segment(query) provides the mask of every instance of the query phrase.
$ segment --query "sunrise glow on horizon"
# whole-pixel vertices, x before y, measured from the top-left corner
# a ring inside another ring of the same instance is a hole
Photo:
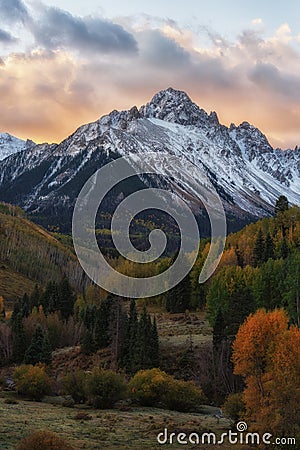
[[[185,91],[195,103],[208,112],[216,111],[221,123],[228,125],[248,121],[265,133],[273,147],[292,148],[300,144],[300,26],[295,22],[300,13],[300,5],[292,0],[286,8],[281,2],[274,5],[269,2],[253,2],[245,12],[236,0],[225,3],[216,1],[209,5],[201,1],[187,0],[184,4],[154,2],[134,1],[128,3],[89,0],[85,2],[57,1],[32,2],[17,0],[0,0],[0,89],[1,101],[0,132],[7,132],[24,139],[28,138],[38,142],[59,142],[81,125],[95,120],[114,109],[127,109],[135,105],[140,106],[150,100],[157,91],[170,87]]]

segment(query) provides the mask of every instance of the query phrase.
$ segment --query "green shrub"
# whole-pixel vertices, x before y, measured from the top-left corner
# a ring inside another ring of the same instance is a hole
[[[48,431],[39,431],[25,438],[17,445],[16,450],[75,450],[65,439],[63,439],[56,434]]]
[[[171,377],[164,372],[157,368],[146,370],[142,370],[136,373],[129,383],[129,388],[130,394],[132,399],[139,402],[142,406],[157,406],[162,400],[165,394],[169,381]]]
[[[168,384],[168,388],[165,395],[165,401],[166,405],[169,409],[183,412],[192,411],[198,408],[200,404],[204,402],[204,396],[200,388],[190,381],[173,380]]]
[[[164,406],[170,409],[181,411],[186,411],[193,410],[199,406],[203,401],[204,397],[201,390],[194,383],[177,380],[159,369],[155,368],[153,369],[140,371],[129,381],[129,390],[132,399],[139,402],[142,406]]]
[[[82,403],[87,400],[85,391],[86,373],[82,370],[77,370],[67,374],[63,377],[62,381],[63,389],[64,393],[70,395],[76,403]]]
[[[109,408],[113,407],[115,403],[119,400],[123,398],[126,392],[126,385],[123,377],[119,374],[111,370],[104,370],[100,368],[95,368],[91,373],[87,375],[85,385],[85,390],[89,403],[96,408],[103,409]]]
[[[223,410],[226,416],[230,418],[233,422],[237,422],[238,420],[242,418],[242,416],[245,412],[245,406],[242,393],[234,393],[228,395],[223,406]]]
[[[21,394],[38,401],[45,395],[51,393],[51,383],[50,379],[45,370],[45,367],[40,365],[32,366],[34,365],[20,365],[15,371],[13,376],[18,394]]]

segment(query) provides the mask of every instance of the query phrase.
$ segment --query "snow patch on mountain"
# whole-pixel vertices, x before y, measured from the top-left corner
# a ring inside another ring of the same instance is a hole
[[[17,138],[13,136],[8,133],[0,133],[0,160],[2,160],[13,154],[21,152],[25,150],[29,147],[35,144],[31,141],[27,140],[27,141]]]
[[[18,147],[12,137],[12,148],[19,152],[0,162],[0,197],[11,202],[16,198],[25,209],[38,210],[46,203],[63,204],[71,208],[76,195],[76,188],[82,184],[90,174],[103,164],[119,156],[127,156],[129,162],[139,157],[146,161],[150,152],[177,155],[183,165],[186,159],[203,171],[219,194],[226,210],[236,215],[248,214],[252,217],[261,217],[272,213],[274,204],[279,195],[286,195],[291,203],[300,205],[300,150],[287,150],[273,149],[264,134],[252,125],[244,121],[240,126],[232,125],[228,128],[220,123],[215,112],[207,113],[197,105],[183,92],[169,88],[156,94],[152,100],[138,110],[135,106],[126,111],[114,111],[92,123],[81,126],[70,136],[59,144],[28,145],[25,141],[18,140]],[[180,179],[171,180],[165,170],[162,158],[162,163],[156,161],[156,169],[166,181],[171,191],[175,183],[192,198],[197,190],[192,186],[182,185]],[[6,137],[6,149],[10,140]]]

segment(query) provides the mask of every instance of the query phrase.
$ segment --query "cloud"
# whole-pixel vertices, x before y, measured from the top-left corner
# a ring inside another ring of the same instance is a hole
[[[25,4],[20,0],[0,0],[0,16],[4,19],[10,23],[19,22],[24,22],[29,16],[27,8]]]
[[[294,36],[287,25],[280,27],[273,36],[265,37],[262,30],[255,28],[244,30],[231,42],[212,30],[205,30],[211,44],[202,44],[200,36],[188,29],[182,29],[171,21],[160,22],[147,20],[142,26],[135,27],[124,18],[123,26],[98,18],[79,18],[59,9],[42,7],[40,15],[27,23],[36,39],[36,47],[24,53],[14,53],[4,58],[4,64],[0,65],[0,91],[2,111],[0,128],[22,137],[37,140],[60,141],[81,124],[95,120],[113,109],[125,109],[146,103],[158,90],[171,86],[184,90],[204,109],[217,111],[221,122],[228,125],[232,122],[239,123],[245,120],[260,128],[271,140],[274,145],[280,143],[285,147],[293,147],[300,144],[300,54],[297,42],[298,37]]]
[[[2,29],[0,29],[0,42],[6,44],[14,43],[18,40],[8,32]]]
[[[263,21],[262,18],[256,18],[252,20],[251,23],[253,25],[263,25]]]
[[[138,33],[138,38],[140,49],[140,51],[143,61],[150,65],[153,64],[160,67],[175,67],[181,64],[188,64],[190,57],[189,52],[179,45],[175,40],[164,35],[161,31],[156,29],[157,30],[149,30]]]
[[[128,32],[121,26],[110,21],[99,18],[86,17],[86,18],[77,17],[61,9],[52,7],[44,7],[41,17],[37,20],[32,22],[31,26],[31,30],[38,44],[48,49],[52,49],[67,48],[91,53],[128,52],[137,52],[137,44],[132,34]]]
[[[292,40],[291,31],[291,29],[288,23],[284,23],[277,29],[275,34],[278,39],[284,42],[288,42]]]
[[[257,51],[259,45],[263,43],[263,39],[260,37],[260,33],[255,30],[251,29],[247,29],[242,31],[242,32],[238,37],[238,41],[244,48],[248,48],[255,47]]]
[[[284,73],[278,69],[275,65],[262,63],[258,63],[250,72],[249,76],[250,80],[263,89],[267,90],[272,93],[276,93],[276,95],[280,95],[287,99],[294,101],[296,99],[300,100],[300,77],[295,75]]]

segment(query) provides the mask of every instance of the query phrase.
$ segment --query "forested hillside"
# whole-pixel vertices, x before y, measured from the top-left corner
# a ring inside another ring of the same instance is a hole
[[[5,278],[0,296],[0,374],[10,375],[16,385],[16,394],[40,401],[45,395],[62,396],[62,401],[68,406],[106,409],[122,404],[120,408],[155,407],[178,411],[198,412],[197,421],[204,408],[222,408],[226,417],[221,417],[225,430],[240,420],[246,420],[253,430],[269,430],[276,436],[300,436],[300,423],[297,411],[299,403],[300,349],[300,207],[290,207],[286,198],[280,197],[276,204],[274,217],[261,220],[228,237],[225,250],[217,270],[204,285],[198,283],[200,272],[209,251],[210,241],[202,240],[194,268],[178,285],[157,297],[134,300],[118,297],[92,285],[83,287],[83,279],[68,237],[58,234],[52,235],[28,221],[21,209],[1,204],[0,258],[3,266],[1,270],[18,277],[19,300],[16,295],[12,313],[8,315],[5,289],[13,296],[10,278]],[[130,276],[148,276],[165,270],[174,263],[175,256],[144,265],[119,258],[109,258],[114,267]]]
[[[76,258],[72,251],[61,243],[56,238],[40,227],[27,220],[25,214],[20,208],[2,203],[0,205],[0,293],[7,301],[22,297],[25,292],[31,293],[36,283],[43,285],[50,281],[59,281],[64,273],[68,278],[73,286],[78,290],[82,290],[85,284],[86,279]]]

